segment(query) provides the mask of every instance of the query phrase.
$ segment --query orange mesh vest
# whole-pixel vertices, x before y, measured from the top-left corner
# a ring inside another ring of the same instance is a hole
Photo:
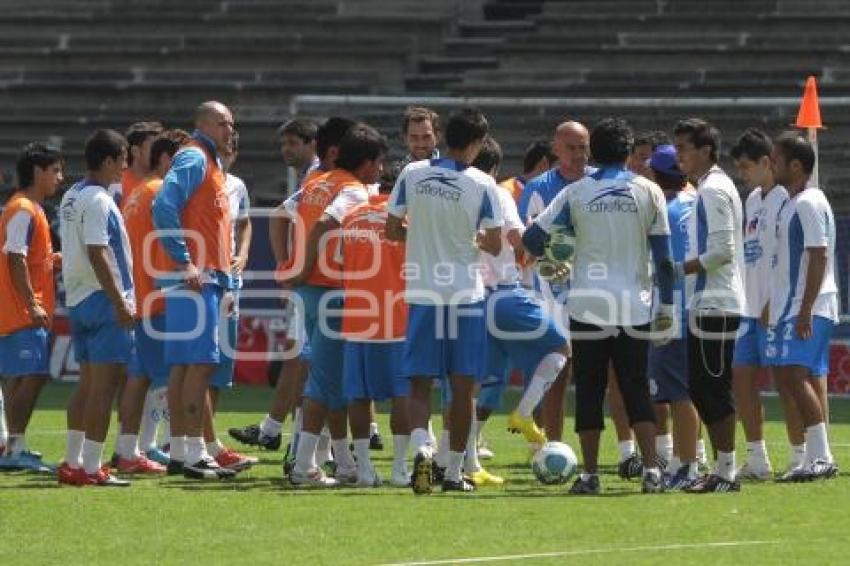
[[[135,187],[131,193],[124,199],[122,209],[133,259],[133,276],[137,314],[138,318],[148,318],[163,313],[165,307],[163,298],[155,283],[157,272],[167,272],[171,266],[159,240],[155,235],[152,213],[152,204],[164,181],[159,178],[152,178]]]

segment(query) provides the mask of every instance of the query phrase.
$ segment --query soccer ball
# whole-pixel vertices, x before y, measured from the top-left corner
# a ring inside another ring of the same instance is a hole
[[[532,470],[539,481],[544,484],[549,485],[566,483],[576,471],[577,465],[577,459],[575,453],[567,444],[560,442],[547,442],[534,456],[532,460]]]
[[[575,246],[576,240],[575,235],[572,229],[562,225],[554,225],[551,231],[547,242],[544,249],[544,257],[555,264],[567,263],[572,263],[575,253]]]

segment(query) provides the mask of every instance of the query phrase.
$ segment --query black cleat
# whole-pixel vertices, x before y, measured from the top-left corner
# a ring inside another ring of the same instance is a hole
[[[289,476],[293,469],[295,464],[295,455],[292,451],[292,442],[288,443],[286,448],[285,453],[283,460],[283,472],[285,477]]]
[[[663,493],[666,489],[666,485],[660,472],[646,472],[643,477],[642,482],[642,493],[648,494],[655,493]]]
[[[799,483],[813,481],[819,479],[831,479],[838,475],[838,468],[835,464],[819,459],[808,465],[796,468],[787,472],[775,481],[782,483]]]
[[[279,449],[281,445],[282,435],[270,436],[262,434],[261,429],[259,425],[251,425],[241,428],[232,428],[228,430],[229,435],[240,443],[250,446],[258,446],[265,449],[273,451]]]
[[[598,475],[595,474],[587,475],[585,479],[585,474],[580,474],[579,476],[569,490],[568,493],[572,495],[599,495],[601,490]]]
[[[237,473],[236,471],[228,468],[224,468],[220,466],[211,458],[205,458],[193,464],[184,466],[184,477],[188,479],[210,480],[231,479],[235,477]]]
[[[438,465],[436,461],[432,461],[432,476],[435,483],[442,483],[445,478],[445,468]]]
[[[739,482],[726,480],[715,474],[708,474],[696,479],[686,488],[683,491],[687,493],[701,494],[702,493],[715,493],[740,492],[741,486]]]
[[[475,487],[473,483],[464,477],[460,481],[456,481],[445,479],[442,482],[442,492],[462,492],[467,493],[475,491]]]
[[[642,459],[635,453],[618,464],[618,474],[620,478],[627,480],[635,479],[642,477],[644,469]]]
[[[114,452],[111,457],[110,461],[109,462],[109,467],[115,469],[117,469],[120,458],[119,454],[116,452]]]
[[[167,463],[167,475],[183,475],[184,471],[184,462],[172,459]]]
[[[434,482],[433,471],[433,463],[431,458],[421,453],[417,453],[414,459],[413,466],[413,471],[411,479],[411,487],[416,495],[429,494],[432,492],[432,485]]]
[[[370,436],[370,440],[369,449],[371,450],[382,451],[384,448],[384,444],[381,436],[378,432]]]

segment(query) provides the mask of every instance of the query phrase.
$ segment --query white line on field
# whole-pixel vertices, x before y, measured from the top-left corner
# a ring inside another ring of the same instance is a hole
[[[530,554],[448,559],[396,563],[386,564],[381,566],[425,566],[447,564],[465,564],[546,558],[615,553],[649,551],[662,551],[692,549],[716,548],[761,545],[778,544],[782,541],[774,541],[744,540],[742,541],[727,541],[703,543],[679,544],[644,546],[622,547],[613,547]]]

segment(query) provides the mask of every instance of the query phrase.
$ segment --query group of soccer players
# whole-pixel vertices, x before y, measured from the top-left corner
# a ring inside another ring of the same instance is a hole
[[[732,180],[718,167],[720,135],[703,119],[682,120],[671,132],[637,136],[622,119],[604,119],[591,130],[573,120],[557,126],[551,143],[539,141],[527,148],[522,174],[496,184],[502,153],[479,109],[461,108],[442,125],[434,111],[416,106],[405,113],[402,132],[410,153],[397,167],[384,167],[387,140],[371,126],[336,116],[320,125],[296,118],[279,129],[282,157],[296,172],[296,188],[270,218],[269,235],[289,320],[288,351],[269,412],[260,424],[229,430],[237,441],[270,449],[280,448],[283,420],[295,415],[283,471],[294,486],[383,485],[369,454],[380,445],[373,402],[392,400],[393,485],[429,494],[435,484],[459,493],[505,482],[480,464],[492,454],[482,442],[481,427],[498,407],[512,371],[523,375],[524,390],[506,425],[536,449],[548,440],[563,440],[564,396],[571,375],[575,386],[575,420],[584,466],[569,493],[599,494],[598,454],[606,393],[616,425],[622,478],[640,478],[645,494],[677,489],[695,493],[738,491],[739,480],[773,477],[762,430],[757,373],[766,367],[783,399],[792,458],[782,480],[798,482],[837,474],[827,440],[826,377],[830,337],[838,309],[833,263],[836,229],[824,193],[808,184],[816,161],[811,143],[791,132],[772,139],[759,130],[746,131],[731,152],[749,194],[745,210]],[[63,485],[125,486],[130,482],[115,475],[180,473],[191,479],[229,479],[257,462],[222,445],[213,426],[219,391],[232,383],[241,277],[249,254],[251,232],[246,185],[227,172],[236,157],[238,137],[230,110],[218,102],[198,106],[193,134],[147,122],[133,125],[124,137],[111,130],[96,131],[85,144],[86,177],[65,192],[59,210],[62,254],[54,253],[42,204],[62,183],[61,155],[40,143],[26,145],[18,163],[18,190],[0,216],[0,287],[12,304],[0,314],[0,362],[9,432],[0,467],[49,470],[23,436],[47,373],[49,334],[55,303],[53,270],[61,270],[81,380],[68,406],[67,452],[56,474]],[[117,396],[119,429],[114,460],[104,466],[102,455],[113,403]],[[444,431],[438,442],[431,428],[432,383],[440,382]],[[735,460],[735,424],[739,414],[747,437],[747,462],[738,469]],[[715,453],[714,469],[701,476],[703,426]],[[156,417],[167,417],[167,447],[155,444]]]

